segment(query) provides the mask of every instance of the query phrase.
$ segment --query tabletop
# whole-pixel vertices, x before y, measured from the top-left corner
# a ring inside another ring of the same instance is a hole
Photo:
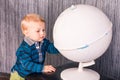
[[[62,80],[60,76],[61,72],[66,69],[74,67],[77,67],[79,65],[76,63],[70,63],[68,64],[67,64],[56,67],[56,71],[52,73],[35,73],[30,75],[26,77],[26,80]],[[0,73],[0,80],[9,80],[10,74],[6,73]],[[103,75],[100,75],[100,80],[115,80],[113,79],[112,79]]]
[[[68,64],[67,64],[56,67],[56,72],[52,73],[47,73],[39,74],[35,73],[37,74],[33,74],[27,77],[26,79],[29,80],[62,80],[60,76],[61,72],[66,69],[76,67],[79,65],[76,63],[70,63]],[[100,80],[114,80],[103,75],[100,75]]]

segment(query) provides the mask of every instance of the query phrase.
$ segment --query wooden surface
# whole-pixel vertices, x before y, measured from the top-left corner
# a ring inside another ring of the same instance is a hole
[[[10,74],[6,73],[0,72],[0,80],[9,80]]]
[[[10,72],[11,67],[12,67],[15,62],[16,56],[15,58],[15,53],[17,49],[23,38],[23,36],[20,29],[20,22],[22,18],[25,14],[31,13],[35,13],[39,14],[44,17],[46,21],[47,31],[47,38],[53,41],[52,36],[53,27],[56,19],[61,12],[72,5],[77,4],[87,4],[95,6],[103,11],[113,23],[113,36],[112,41],[110,46],[103,56],[96,60],[96,63],[95,68],[103,74],[107,76],[113,77],[114,79],[119,80],[120,78],[120,32],[119,34],[120,26],[120,0],[0,0],[0,72]],[[51,64],[55,66],[63,65],[63,64],[71,62],[62,56],[60,55],[51,55],[47,54],[47,56],[45,64]]]
[[[26,80],[62,80],[60,76],[61,72],[66,69],[74,67],[75,68],[76,67],[77,69],[78,63],[68,63],[70,64],[66,64],[61,66],[56,67],[56,72],[52,73],[47,73],[39,74],[35,73],[30,75],[26,77]],[[0,80],[9,80],[10,75],[6,73],[0,73]],[[100,78],[100,80],[114,80],[105,76],[101,75]],[[76,74],[71,74],[74,75]],[[91,68],[92,70],[92,67]],[[93,70],[94,70],[94,69],[93,68]],[[98,73],[99,73],[99,72],[98,71]]]

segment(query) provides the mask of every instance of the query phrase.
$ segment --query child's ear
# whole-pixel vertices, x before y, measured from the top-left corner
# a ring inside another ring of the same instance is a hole
[[[24,30],[24,35],[28,37],[29,35],[29,34],[28,30]]]

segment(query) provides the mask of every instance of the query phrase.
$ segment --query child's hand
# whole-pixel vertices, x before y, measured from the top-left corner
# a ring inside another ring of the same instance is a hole
[[[47,73],[48,72],[55,72],[56,69],[51,65],[45,65],[43,69],[43,72]]]

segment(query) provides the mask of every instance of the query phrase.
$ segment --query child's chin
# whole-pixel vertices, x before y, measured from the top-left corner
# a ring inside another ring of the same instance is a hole
[[[40,42],[44,40],[42,39],[37,40]]]

